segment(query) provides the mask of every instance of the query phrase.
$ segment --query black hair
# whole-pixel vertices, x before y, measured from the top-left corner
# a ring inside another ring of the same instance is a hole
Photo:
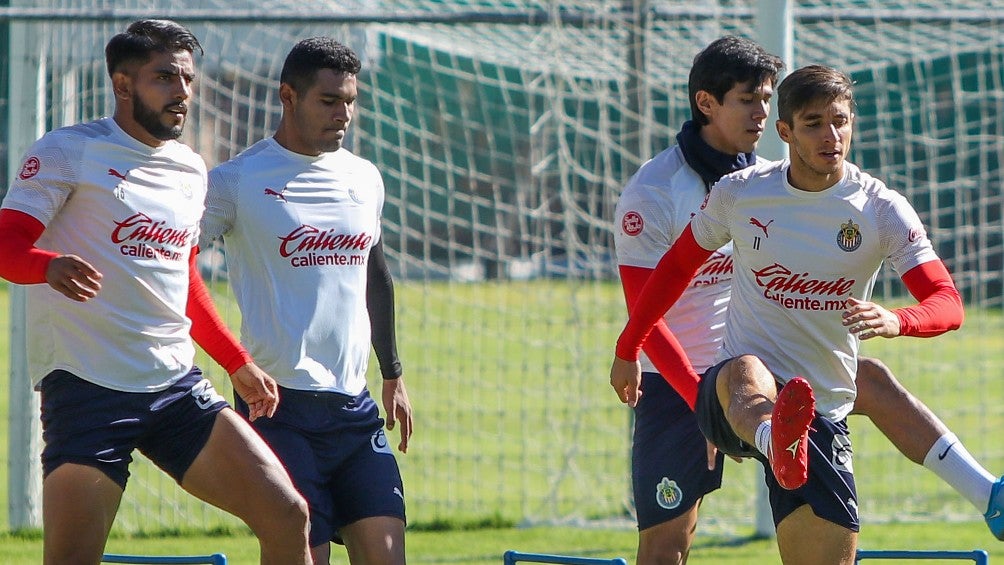
[[[786,76],[777,89],[777,105],[779,119],[792,126],[795,113],[817,103],[826,103],[847,100],[850,104],[851,111],[856,110],[853,91],[853,82],[848,75],[833,68],[821,65],[810,65],[801,68]]]
[[[301,92],[308,90],[315,83],[317,71],[324,69],[329,69],[337,73],[344,73],[356,75],[362,70],[361,61],[352,49],[330,37],[315,37],[302,40],[293,47],[286,57],[280,76],[280,82],[288,84],[296,91]]]
[[[707,91],[721,104],[724,100],[725,94],[737,84],[749,82],[754,88],[767,82],[774,84],[784,64],[781,58],[766,51],[763,47],[751,40],[735,36],[724,36],[709,44],[695,57],[689,74],[688,87],[693,120],[701,126],[708,124],[708,118],[697,107],[696,94],[702,90]]]
[[[154,52],[160,53],[184,50],[194,54],[196,50],[203,55],[203,50],[197,38],[186,28],[170,20],[147,19],[134,22],[123,32],[113,36],[104,49],[108,73],[111,76],[125,64],[135,62],[146,63]]]

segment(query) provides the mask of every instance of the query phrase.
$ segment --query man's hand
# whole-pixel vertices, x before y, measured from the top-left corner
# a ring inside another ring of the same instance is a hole
[[[610,383],[622,403],[625,403],[634,408],[643,392],[640,390],[641,378],[641,367],[639,361],[630,362],[615,356],[610,372]]]
[[[386,426],[388,430],[393,430],[398,422],[400,424],[400,435],[401,439],[398,448],[402,453],[406,453],[413,428],[413,416],[412,409],[402,376],[395,379],[384,379],[382,395],[383,405],[386,416]]]
[[[272,417],[276,410],[279,400],[278,386],[274,379],[253,363],[248,363],[236,370],[230,377],[234,390],[247,404],[249,408],[248,420],[253,421],[261,416]]]
[[[900,335],[900,325],[898,317],[893,313],[875,303],[862,301],[850,296],[848,301],[849,305],[848,309],[843,312],[843,326],[848,327],[850,334],[855,334],[862,340],[880,337],[892,338]]]
[[[708,465],[708,470],[714,470],[716,463],[716,459],[718,451],[716,446],[708,440],[706,440],[707,459]],[[728,455],[729,458],[738,463],[744,462],[743,458],[731,455]]]
[[[74,301],[83,302],[95,297],[101,289],[100,279],[104,276],[91,265],[77,256],[73,255],[61,255],[50,260],[45,273],[46,282],[55,290]]]

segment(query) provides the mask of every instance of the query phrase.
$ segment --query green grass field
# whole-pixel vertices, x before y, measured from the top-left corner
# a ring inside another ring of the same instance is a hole
[[[614,338],[623,322],[623,308],[617,284],[571,286],[553,280],[507,285],[489,284],[399,283],[399,332],[410,392],[418,420],[411,451],[400,459],[409,495],[409,561],[413,563],[500,564],[505,549],[633,559],[636,534],[623,514],[599,502],[624,494],[627,482],[627,409],[617,403],[605,380]],[[1004,322],[999,312],[970,312],[964,329],[933,340],[906,339],[868,343],[864,352],[883,358],[915,393],[931,405],[993,472],[1004,470],[999,431],[1004,421],[996,400],[1004,397]],[[930,473],[903,459],[862,417],[852,418],[863,523],[860,546],[864,548],[991,550],[991,563],[1004,557],[974,510]],[[172,494],[173,482],[141,460],[130,484],[108,552],[165,554],[225,552],[234,564],[257,562],[256,543],[241,526],[211,510],[201,510],[188,496]],[[724,488],[706,501],[698,542],[690,563],[778,563],[772,540],[750,540],[751,525],[724,525],[749,497],[755,474],[754,465],[728,463]],[[550,493],[560,516],[572,507],[588,518],[616,518],[616,525],[580,527],[472,528],[478,524],[518,524],[525,504],[513,492]],[[39,563],[42,544],[36,531],[0,537],[0,564]],[[0,505],[7,501],[8,387],[0,387]],[[152,512],[200,517],[201,530],[143,526]],[[8,334],[0,331],[0,372],[8,373]],[[8,327],[6,285],[0,286],[0,323]],[[228,299],[220,298],[221,309],[232,323],[237,320],[236,309]],[[552,464],[574,459],[575,463],[558,481]],[[541,429],[549,430],[549,441],[536,441]],[[548,420],[557,418],[573,424],[554,427]],[[0,517],[0,531],[9,529],[6,515]],[[229,395],[224,378],[215,383]]]

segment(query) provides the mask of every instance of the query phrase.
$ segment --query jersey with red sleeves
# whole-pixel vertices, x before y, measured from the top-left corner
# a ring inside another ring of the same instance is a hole
[[[196,240],[206,191],[206,167],[202,158],[183,144],[170,140],[160,147],[151,147],[126,134],[111,117],[50,132],[33,144],[4,201],[2,207],[27,213],[46,226],[36,246],[62,254],[74,254],[93,265],[103,276],[97,297],[82,303],[69,300],[44,283],[27,286],[29,368],[35,383],[55,369],[62,369],[101,386],[127,392],[150,392],[164,389],[190,371],[195,358],[190,334],[191,321],[185,316],[189,283],[189,257]]]
[[[268,137],[210,172],[206,214],[202,226],[203,248],[219,235],[224,238],[229,278],[242,315],[241,340],[258,364],[284,387],[302,390],[331,391],[355,396],[365,388],[371,336],[366,299],[367,260],[371,248],[379,239],[384,193],[383,179],[374,165],[344,149],[314,157],[291,152]]]
[[[680,148],[673,145],[645,163],[626,185],[616,205],[614,233],[618,265],[654,269],[662,257],[688,224],[705,199],[707,190],[700,176],[687,164]],[[732,282],[732,244],[728,243],[713,253],[700,269],[680,299],[665,315],[665,321],[684,349],[693,367],[699,374],[713,364],[722,341]],[[650,360],[642,354],[641,360],[643,371],[658,372]]]
[[[843,180],[821,192],[800,191],[787,183],[788,161],[759,164],[724,177],[710,194],[706,205],[691,221],[696,243],[708,250],[733,241],[734,278],[722,354],[722,359],[750,353],[760,357],[783,383],[796,376],[804,376],[813,385],[818,413],[832,420],[840,420],[851,411],[856,394],[855,377],[860,341],[841,324],[848,297],[869,300],[879,268],[886,259],[900,275],[923,263],[938,260],[919,217],[904,197],[850,163],[845,163]]]

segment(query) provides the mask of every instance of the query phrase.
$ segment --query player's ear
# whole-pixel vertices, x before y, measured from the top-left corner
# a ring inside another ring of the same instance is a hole
[[[132,79],[130,74],[121,69],[119,69],[113,72],[111,77],[113,89],[116,99],[121,100],[129,100],[132,95]]]
[[[280,84],[279,92],[280,100],[284,108],[286,107],[290,107],[295,103],[297,96],[295,89],[289,84],[284,82]]]
[[[775,123],[776,129],[780,139],[786,143],[790,143],[791,133],[790,125],[784,121],[778,118]]]
[[[709,92],[705,90],[699,90],[695,95],[695,102],[697,109],[701,112],[710,120],[718,103],[714,96]]]

